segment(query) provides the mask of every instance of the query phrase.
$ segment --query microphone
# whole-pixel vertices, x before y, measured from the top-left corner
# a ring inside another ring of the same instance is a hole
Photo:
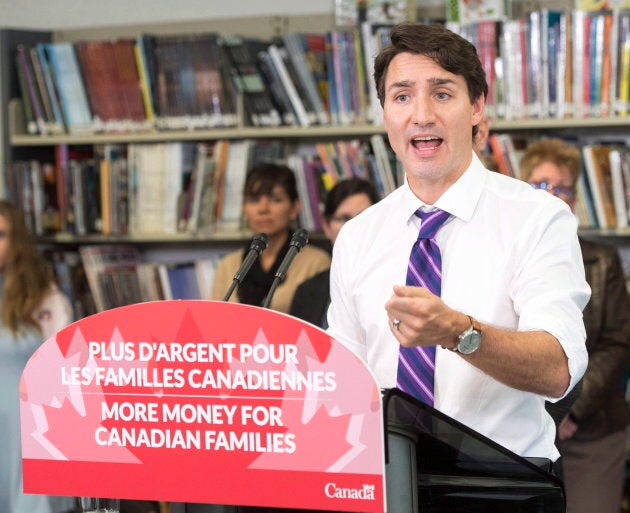
[[[295,257],[308,242],[309,236],[308,231],[304,229],[298,229],[293,235],[291,239],[288,251],[275,274],[271,287],[261,306],[264,308],[268,308],[276,289],[281,282],[285,277],[289,267]]]
[[[257,258],[259,257],[260,253],[266,249],[268,245],[268,236],[264,233],[260,233],[253,236],[248,252],[239,268],[233,277],[233,281],[230,287],[224,296],[223,301],[228,301],[236,287],[241,284],[243,279]]]

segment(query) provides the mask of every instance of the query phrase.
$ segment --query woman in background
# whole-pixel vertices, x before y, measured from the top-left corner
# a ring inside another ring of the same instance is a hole
[[[574,400],[572,392],[552,406],[557,411],[569,410],[560,421],[557,434],[567,501],[567,513],[619,513],[625,474],[625,460],[626,428],[630,422],[630,410],[624,396],[624,380],[630,361],[630,301],[618,252],[614,246],[580,238],[586,278],[592,290],[591,299],[582,313],[587,334],[586,344],[589,355],[588,367],[582,381],[582,390]],[[551,193],[564,201],[573,210],[576,198],[576,185],[582,166],[580,150],[560,139],[552,138],[537,141],[529,145],[521,160],[520,170],[522,178],[534,187]]]
[[[21,212],[8,202],[0,200],[0,288],[1,292],[0,317],[0,511],[8,513],[46,513],[70,510],[74,505],[73,498],[49,497],[42,495],[29,495],[22,493],[21,449],[19,395],[19,383],[22,371],[34,351],[48,338],[72,321],[72,310],[68,299],[56,288],[47,272],[46,267],[27,229]]]
[[[298,218],[301,206],[298,196],[295,177],[291,169],[285,166],[269,163],[256,165],[248,174],[244,188],[243,213],[249,229],[256,233],[264,232],[269,238],[268,248],[260,254],[259,259],[254,263],[231,300],[246,304],[260,306],[270,289],[276,272],[288,250],[292,234],[291,226]],[[296,289],[301,283],[330,266],[330,256],[322,249],[307,245],[296,256],[283,281],[277,288],[270,304],[270,309],[287,313]],[[249,241],[246,247],[227,255],[219,262],[215,275],[212,292],[212,299],[221,300],[232,283],[234,275],[241,264],[249,248]]]
[[[345,223],[365,210],[379,200],[378,195],[373,185],[368,181],[358,178],[351,178],[337,183],[327,195],[325,203],[323,229],[325,234],[333,245],[339,232]],[[330,271],[327,269],[308,280],[298,287],[291,306],[290,314],[323,328],[327,328],[326,314],[330,300]]]

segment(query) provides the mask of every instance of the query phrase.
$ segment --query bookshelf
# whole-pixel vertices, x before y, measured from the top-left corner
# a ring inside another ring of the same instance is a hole
[[[386,137],[383,126],[362,121],[344,125],[278,126],[252,127],[245,113],[243,92],[236,97],[236,121],[234,126],[188,130],[153,129],[135,132],[103,133],[59,133],[47,135],[28,133],[20,92],[14,55],[17,43],[31,44],[50,41],[71,43],[135,38],[147,33],[157,36],[189,35],[213,32],[268,39],[294,33],[325,32],[335,30],[334,15],[309,16],[273,16],[143,25],[130,25],[89,29],[44,31],[0,30],[0,71],[2,75],[0,131],[0,149],[3,195],[7,196],[6,179],[10,163],[44,155],[52,156],[58,147],[96,148],[111,145],[129,146],[151,144],[237,142],[245,140],[260,141],[279,141],[286,146],[310,143],[359,140],[368,141],[375,136]],[[235,226],[233,229],[206,230],[195,233],[136,233],[112,234],[88,233],[80,235],[63,232],[41,235],[39,239],[43,246],[54,251],[74,251],[86,245],[106,246],[116,244],[136,246],[160,259],[162,250],[171,256],[177,252],[180,258],[196,257],[205,252],[223,252],[240,245],[252,235]],[[530,138],[545,135],[589,136],[596,132],[627,139],[630,134],[630,115],[596,117],[534,117],[514,119],[495,119],[491,121],[491,130],[496,133],[508,133],[520,138]],[[585,237],[604,238],[626,250],[630,248],[630,228],[606,229],[588,228],[580,231]],[[324,244],[324,238],[315,236],[314,242]]]

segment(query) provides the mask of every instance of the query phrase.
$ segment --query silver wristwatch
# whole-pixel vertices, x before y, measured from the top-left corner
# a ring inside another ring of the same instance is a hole
[[[481,326],[472,316],[468,316],[471,323],[470,327],[464,331],[458,336],[456,345],[451,349],[454,351],[466,355],[471,354],[477,350],[481,344],[482,340]]]

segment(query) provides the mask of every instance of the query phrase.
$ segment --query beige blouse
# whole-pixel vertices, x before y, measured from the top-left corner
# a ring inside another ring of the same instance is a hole
[[[297,254],[288,271],[285,279],[277,288],[270,304],[271,310],[288,313],[296,290],[299,285],[313,276],[329,268],[331,259],[327,252],[314,246],[306,246]],[[216,270],[212,290],[212,300],[221,300],[232,283],[234,275],[242,262],[244,250],[238,250],[227,255],[221,259]],[[229,300],[238,302],[238,288]]]

